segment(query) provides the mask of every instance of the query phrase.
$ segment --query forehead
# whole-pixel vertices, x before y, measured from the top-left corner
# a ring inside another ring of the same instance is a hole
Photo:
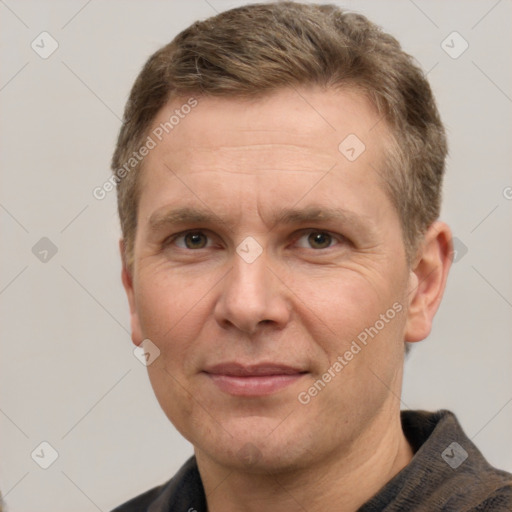
[[[194,98],[198,105],[189,109],[190,97],[183,96],[173,99],[160,110],[151,127],[151,133],[163,140],[156,140],[158,145],[156,153],[160,156],[164,153],[172,151],[173,161],[185,156],[189,166],[209,164],[223,156],[236,159],[242,164],[244,160],[251,162],[255,155],[271,164],[274,159],[295,160],[299,149],[301,157],[312,155],[332,161],[342,156],[339,145],[350,135],[360,148],[365,147],[366,156],[378,153],[382,148],[388,132],[384,123],[372,105],[362,93],[352,89],[336,90],[327,90],[316,87],[304,89],[282,89],[266,96],[251,99],[204,96]]]
[[[224,98],[201,96],[193,98],[197,103],[193,108],[183,107],[191,103],[189,96],[172,99],[159,113],[154,121],[149,133],[157,145],[144,160],[141,184],[142,196],[152,196],[150,201],[141,197],[141,206],[146,211],[181,199],[184,204],[208,198],[208,204],[222,209],[228,197],[231,206],[238,197],[241,204],[248,204],[246,196],[253,195],[257,204],[266,193],[265,201],[283,199],[288,205],[299,198],[302,190],[328,174],[332,175],[319,186],[315,186],[315,193],[333,186],[332,176],[336,174],[336,187],[361,195],[380,183],[379,172],[382,168],[384,151],[388,140],[387,127],[363,93],[348,89],[339,91],[311,88],[307,89],[285,89],[257,99]],[[318,205],[318,193],[315,201]]]

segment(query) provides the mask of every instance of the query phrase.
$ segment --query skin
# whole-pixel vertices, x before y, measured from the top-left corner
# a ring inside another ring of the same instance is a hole
[[[411,460],[413,453],[402,432],[399,415],[405,341],[420,341],[427,336],[443,293],[450,264],[451,234],[445,223],[435,222],[428,230],[411,267],[407,264],[400,221],[379,177],[388,130],[367,100],[356,91],[309,88],[298,91],[285,89],[256,100],[199,97],[197,107],[144,159],[133,267],[123,266],[123,281],[130,305],[133,342],[137,345],[148,338],[160,349],[160,355],[147,369],[160,406],[177,429],[193,444],[210,511],[324,511],[336,503],[336,510],[353,511],[363,504]],[[277,362],[300,368],[304,373],[283,389],[266,396],[234,396],[219,389],[204,371],[208,366],[230,361],[243,363]],[[312,386],[350,347],[353,340],[397,303],[403,308],[305,405],[297,397]],[[343,208],[344,218],[297,218],[288,223],[276,219],[283,209],[301,210]],[[367,149],[354,161],[349,161],[337,148],[348,134],[356,134]],[[263,252],[251,263],[247,263],[235,250],[248,235],[256,239]],[[211,219],[174,219],[168,212],[185,207],[209,213]],[[173,99],[156,117],[153,128],[164,122],[186,99]],[[196,236],[177,236],[189,230]]]

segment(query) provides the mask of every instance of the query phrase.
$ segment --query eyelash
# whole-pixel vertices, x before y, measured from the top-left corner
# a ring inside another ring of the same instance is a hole
[[[293,242],[294,243],[306,236],[313,234],[321,234],[330,236],[332,244],[325,248],[315,249],[311,247],[306,248],[302,247],[302,249],[310,249],[316,251],[324,251],[333,247],[333,243],[337,241],[339,243],[346,243],[350,241],[342,235],[341,235],[327,231],[310,228],[302,231],[298,237],[294,237]],[[205,235],[211,243],[211,237],[209,237],[206,230],[188,230],[171,236],[164,240],[163,245],[162,243],[163,248],[175,243],[178,239],[183,239],[188,235],[194,233]],[[212,247],[202,247],[198,249],[190,249],[186,247],[179,247],[177,248],[192,252],[210,248]]]

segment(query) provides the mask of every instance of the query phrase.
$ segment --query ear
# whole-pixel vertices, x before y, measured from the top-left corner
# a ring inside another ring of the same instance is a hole
[[[119,243],[122,262],[122,282],[129,302],[131,325],[131,337],[134,344],[138,346],[143,340],[142,332],[139,321],[134,291],[132,269],[128,266],[127,262],[125,242],[122,238]]]
[[[434,316],[440,304],[445,288],[448,274],[453,256],[452,234],[450,229],[444,222],[436,221],[428,229],[419,248],[410,276],[409,287],[409,304],[405,329],[405,342],[416,342],[425,339],[430,333]]]

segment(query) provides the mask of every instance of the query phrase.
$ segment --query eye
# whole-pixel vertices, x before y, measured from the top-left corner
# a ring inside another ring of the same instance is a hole
[[[177,246],[184,249],[201,249],[206,247],[208,243],[208,237],[201,231],[190,231],[176,236],[176,237],[169,241],[173,243]]]
[[[301,236],[297,241],[297,245],[302,248],[310,249],[311,248],[317,250],[321,249],[325,249],[331,247],[338,240],[333,235],[327,232],[321,231],[309,231]]]

